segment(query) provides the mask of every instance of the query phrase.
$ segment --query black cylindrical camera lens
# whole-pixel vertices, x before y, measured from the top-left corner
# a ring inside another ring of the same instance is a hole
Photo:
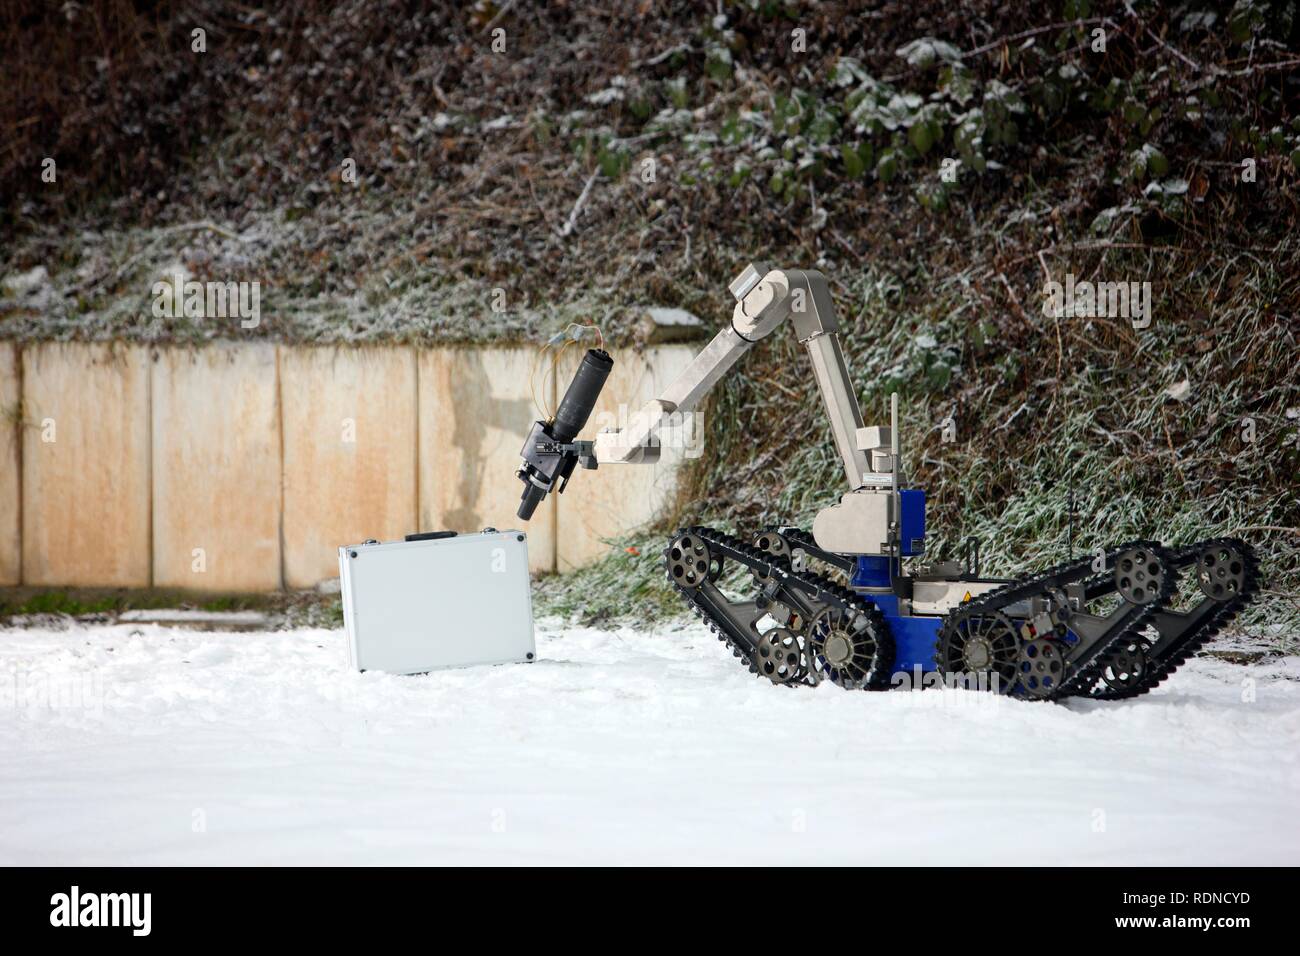
[[[536,508],[546,496],[547,492],[527,482],[520,505],[517,511],[517,516],[522,520],[530,520]]]
[[[603,349],[588,349],[557,410],[551,432],[555,440],[561,442],[571,442],[586,424],[613,365],[612,358]]]

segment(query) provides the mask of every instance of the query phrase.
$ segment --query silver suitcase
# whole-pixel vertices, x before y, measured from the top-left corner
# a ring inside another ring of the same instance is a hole
[[[339,548],[341,594],[351,668],[409,675],[447,667],[532,661],[535,657],[526,538],[522,532],[489,530],[476,534],[428,533],[393,542],[371,542]]]

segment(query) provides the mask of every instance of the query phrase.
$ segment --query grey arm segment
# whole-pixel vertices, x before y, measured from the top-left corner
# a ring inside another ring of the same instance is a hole
[[[659,397],[643,406],[622,430],[602,432],[595,440],[595,456],[600,463],[639,463],[657,460],[657,436],[668,415],[693,411],[712,388],[746,351],[789,318],[801,342],[807,348],[851,490],[862,487],[870,468],[866,451],[857,446],[863,423],[855,393],[852,389],[838,338],[839,327],[825,277],[820,272],[799,270],[764,270],[751,264],[730,286],[737,299],[730,325],[721,331]]]

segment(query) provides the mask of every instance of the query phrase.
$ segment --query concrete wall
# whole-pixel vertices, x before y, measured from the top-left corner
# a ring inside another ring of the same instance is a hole
[[[162,350],[152,368],[154,584],[158,586],[211,591],[255,591],[279,588],[282,584],[281,517],[281,436],[277,389],[277,349],[270,344],[238,344]]]
[[[18,349],[10,342],[0,342],[0,586],[17,585],[21,578],[20,439],[21,383]]]
[[[411,349],[378,349],[293,348],[280,350],[280,380],[284,442],[284,535],[285,585],[292,588],[312,587],[322,580],[338,576],[337,547],[370,539],[393,540],[417,529],[416,434],[417,399],[415,354]]]
[[[521,486],[513,476],[526,432],[537,414],[529,381],[550,406],[576,367],[577,355],[557,370],[535,368],[532,348],[316,348],[254,343],[208,345],[198,349],[67,343],[0,344],[0,585],[170,587],[207,591],[248,591],[311,586],[337,575],[337,547],[369,538],[394,539],[414,530],[520,528],[529,534],[530,563],[535,571],[573,568],[605,553],[603,538],[619,536],[654,517],[673,490],[672,463],[683,455],[670,448],[659,466],[614,466],[576,474],[566,494],[549,498],[526,525],[515,517]],[[618,349],[614,373],[586,437],[659,391],[693,355],[691,346],[659,346],[642,353]]]
[[[150,507],[149,368],[146,350],[138,346],[46,343],[23,348],[22,520],[23,584],[146,587],[150,582]]]
[[[535,350],[522,348],[491,349],[469,348],[422,351],[419,356],[419,480],[420,530],[474,531],[487,527],[521,529],[527,533],[530,566],[535,572],[555,569],[555,495],[544,502],[526,524],[516,517],[522,485],[513,475],[519,464],[519,451],[537,414],[530,387]],[[536,376],[537,391],[553,395],[553,381],[542,368]]]

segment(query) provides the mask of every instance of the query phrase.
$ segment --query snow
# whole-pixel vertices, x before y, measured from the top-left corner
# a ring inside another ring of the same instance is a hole
[[[1275,658],[1249,666],[1196,658],[1151,696],[1121,703],[1032,704],[961,691],[867,693],[773,687],[749,675],[698,625],[665,625],[652,632],[567,628],[550,621],[538,630],[538,663],[404,676],[348,672],[342,631],[200,632],[145,624],[0,631],[0,863],[7,864],[826,863],[1297,864],[1300,860],[1300,767],[1300,658]]]
[[[18,300],[23,307],[38,309],[43,308],[48,304],[50,296],[50,288],[48,272],[43,265],[38,265],[25,272],[12,274],[0,281],[0,290]]]
[[[702,320],[687,310],[669,307],[650,307],[645,310],[652,321],[655,325],[670,327],[676,326],[681,327],[703,327]]]

